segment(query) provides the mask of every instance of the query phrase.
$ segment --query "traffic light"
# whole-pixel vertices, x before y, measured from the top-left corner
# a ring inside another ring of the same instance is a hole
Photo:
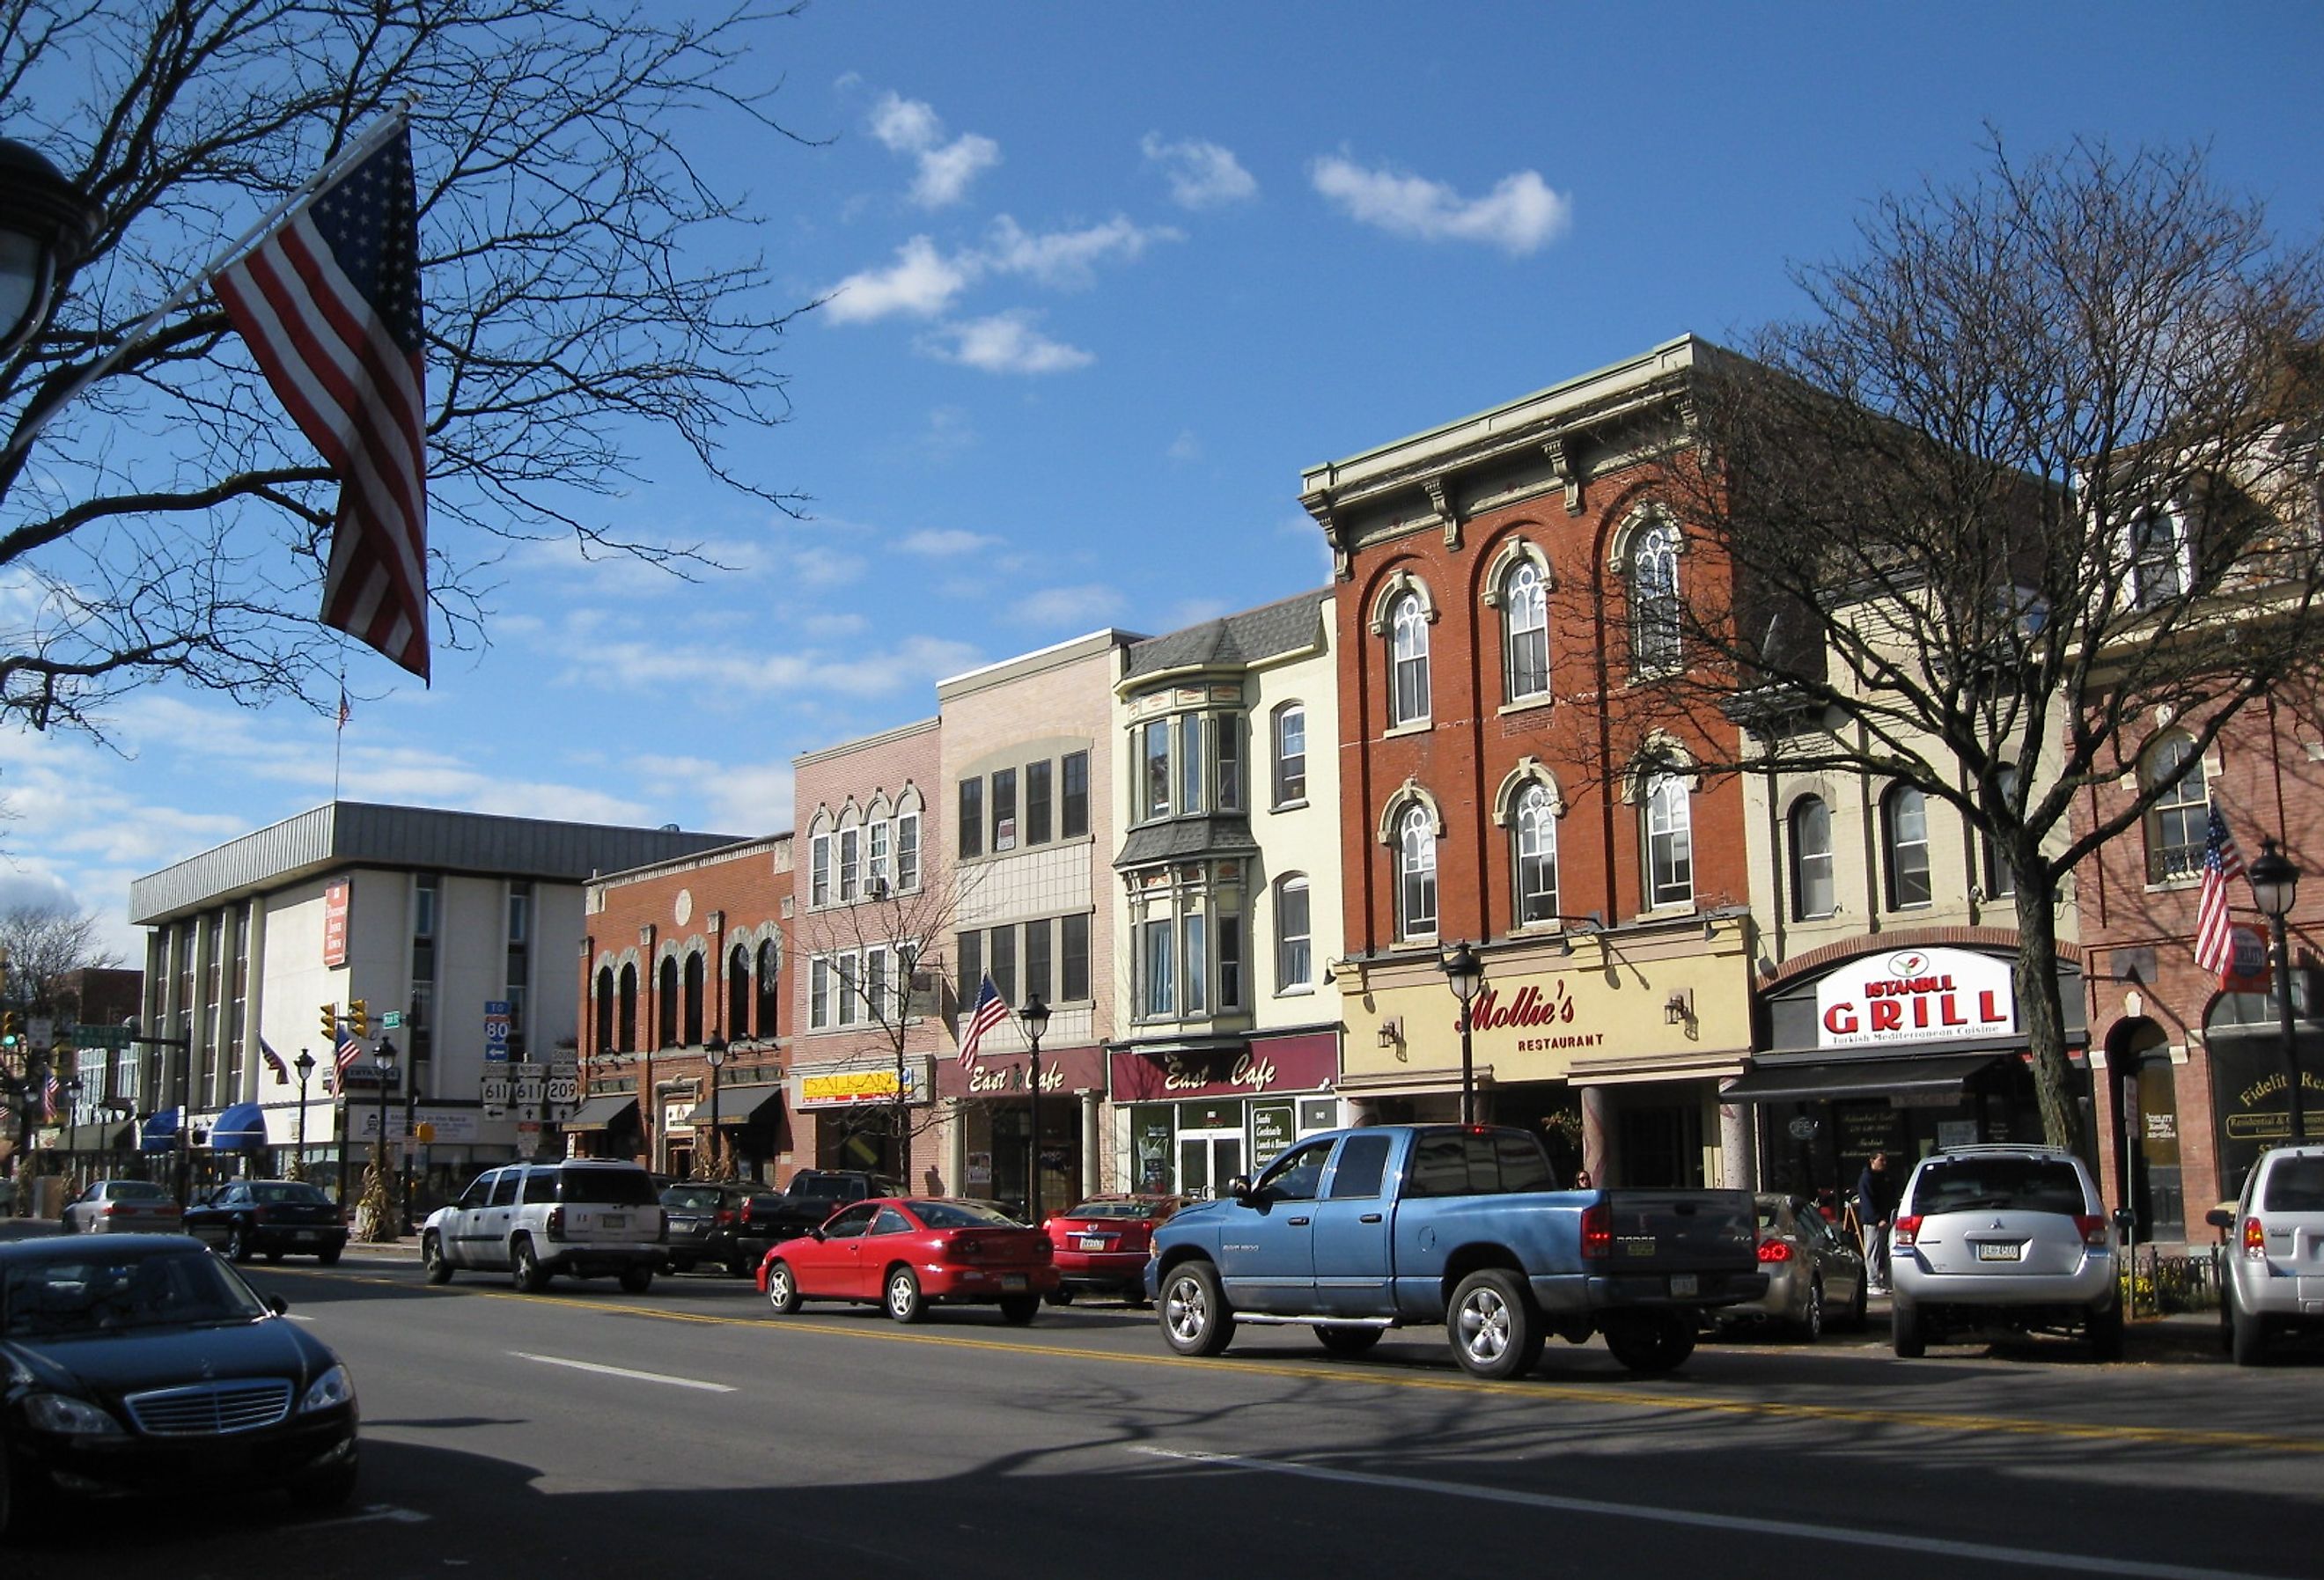
[[[0,1012],[0,1046],[14,1048],[19,1046],[22,1041],[22,1031],[20,1015],[14,1011]]]
[[[349,1017],[352,1029],[355,1036],[362,1038],[368,1036],[368,1019],[366,1000],[356,998],[350,1002]]]
[[[326,1003],[320,1006],[320,1026],[323,1036],[328,1044],[336,1045],[338,1016],[337,1003]]]

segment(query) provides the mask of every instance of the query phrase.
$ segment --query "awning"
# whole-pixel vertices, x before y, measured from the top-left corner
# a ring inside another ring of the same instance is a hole
[[[571,1115],[559,1123],[562,1130],[606,1130],[623,1118],[634,1116],[637,1102],[635,1095],[611,1095],[590,1097],[581,1104]]]
[[[213,1150],[246,1150],[264,1148],[269,1142],[263,1110],[254,1102],[228,1105],[210,1129],[209,1144]]]
[[[779,1105],[786,1088],[780,1084],[722,1086],[715,1112],[719,1125],[754,1123],[766,1110]],[[707,1126],[712,1122],[713,1107],[706,1096],[682,1123],[696,1126]]]
[[[1995,1063],[1999,1055],[1987,1053],[1926,1058],[1801,1062],[1757,1068],[1720,1091],[1720,1103],[1807,1102],[1845,1098],[1883,1097],[1929,1100],[1966,1095],[1966,1081]]]
[[[176,1147],[180,1121],[181,1110],[173,1108],[156,1112],[142,1122],[139,1137],[139,1150],[150,1153],[170,1152]]]

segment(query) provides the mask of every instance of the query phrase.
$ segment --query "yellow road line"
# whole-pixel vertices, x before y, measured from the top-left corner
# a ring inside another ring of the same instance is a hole
[[[856,1327],[776,1322],[756,1313],[748,1317],[696,1313],[583,1298],[468,1287],[430,1292],[563,1306],[570,1309],[682,1323],[814,1334],[862,1340],[1266,1377],[1534,1400],[1552,1399],[1642,1409],[1665,1409],[1772,1419],[1896,1426],[1929,1431],[2042,1437],[2095,1442],[2324,1455],[2324,1437],[2118,1424],[2084,1423],[1852,1406],[1735,1400],[1526,1379],[1494,1381],[1461,1374],[1417,1374],[1321,1363],[1270,1362],[1228,1357],[1195,1358],[1164,1353],[1120,1354],[1056,1344],[995,1340],[886,1326]],[[409,1280],[318,1270],[314,1275],[410,1289]]]

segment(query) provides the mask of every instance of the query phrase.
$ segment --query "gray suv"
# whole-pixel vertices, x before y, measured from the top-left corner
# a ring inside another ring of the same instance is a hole
[[[2018,1333],[2061,1332],[2084,1335],[2099,1360],[2120,1359],[2124,1328],[2117,1280],[2117,1231],[2084,1163],[2070,1151],[2047,1147],[1997,1144],[1945,1150],[1923,1158],[1912,1170],[1895,1212],[1891,1251],[1893,1343],[1897,1356],[1920,1357],[1928,1344],[1959,1332],[1998,1328]]]
[[[2212,1209],[2206,1221],[2228,1233],[2221,1309],[2223,1343],[2238,1366],[2262,1364],[2271,1336],[2301,1328],[2324,1333],[2324,1144],[2281,1147],[2263,1154],[2249,1174],[2238,1202]]]
[[[643,1293],[669,1256],[664,1215],[651,1175],[633,1162],[570,1160],[509,1165],[481,1175],[456,1203],[430,1214],[422,1228],[421,1258],[428,1283],[443,1284],[458,1270],[506,1270],[519,1291],[538,1292],[558,1272],[582,1277],[617,1275],[624,1291]]]

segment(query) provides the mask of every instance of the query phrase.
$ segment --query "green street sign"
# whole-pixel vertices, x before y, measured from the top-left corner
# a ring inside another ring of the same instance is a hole
[[[381,1026],[385,1030],[392,1030],[401,1029],[404,1022],[404,1015],[402,1012],[388,1011],[383,1012],[379,1019]]]

